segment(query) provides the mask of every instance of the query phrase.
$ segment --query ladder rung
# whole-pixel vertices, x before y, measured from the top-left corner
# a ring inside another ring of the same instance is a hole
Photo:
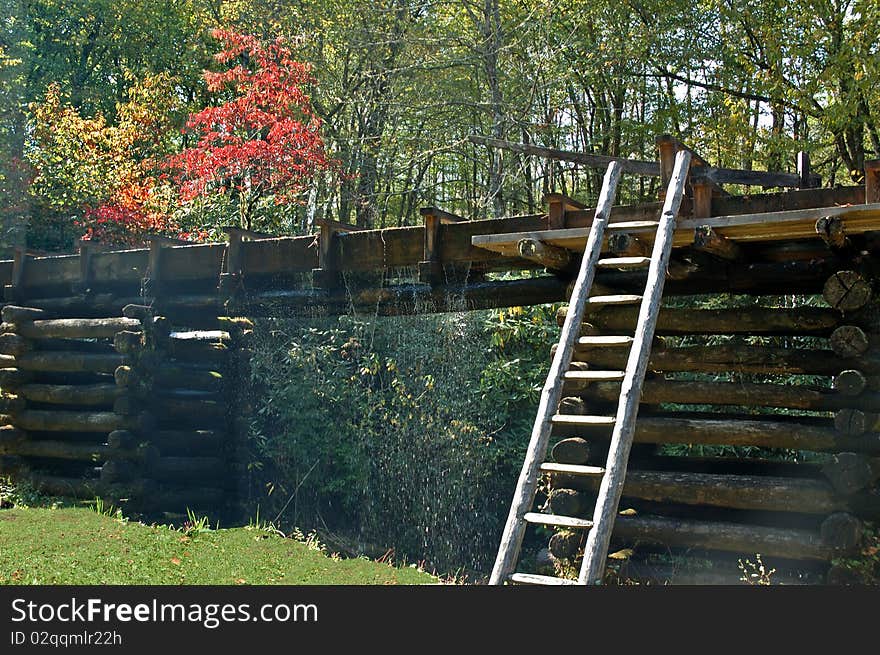
[[[604,475],[605,469],[602,467],[583,465],[555,463],[553,462],[546,462],[541,464],[540,471],[547,473],[557,473],[564,474],[587,477],[596,477]]]
[[[578,585],[577,581],[570,579],[542,575],[519,573],[514,573],[508,577],[509,581],[517,584],[532,585],[552,585],[557,586]]]
[[[625,371],[586,370],[586,371],[567,371],[564,376],[566,380],[574,380],[591,382],[608,381],[619,381],[624,379]]]
[[[629,305],[641,303],[642,295],[634,295],[624,294],[622,295],[592,296],[587,299],[587,304],[592,306],[607,305]]]
[[[585,336],[578,338],[578,346],[600,347],[622,347],[630,345],[633,341],[633,337],[625,336]]]
[[[597,268],[607,268],[628,269],[645,267],[650,265],[651,261],[651,257],[637,256],[623,257],[605,258],[601,259],[597,262]]]
[[[558,515],[530,512],[524,515],[524,520],[530,524],[577,529],[591,529],[594,523],[590,520]]]
[[[643,231],[651,229],[656,229],[660,226],[658,221],[622,221],[624,222],[610,223],[606,226],[606,230],[629,231]]]
[[[612,426],[615,422],[615,417],[611,416],[585,415],[573,415],[557,414],[552,417],[552,423],[560,425],[595,426]]]

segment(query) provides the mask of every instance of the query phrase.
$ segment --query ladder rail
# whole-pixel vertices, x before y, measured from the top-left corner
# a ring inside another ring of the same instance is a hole
[[[502,585],[515,570],[527,524],[524,517],[534,502],[541,465],[546,454],[552,428],[552,416],[556,413],[562,393],[562,376],[569,366],[577,339],[602,248],[605,229],[608,223],[622,169],[618,161],[613,161],[608,165],[585,249],[585,254],[572,290],[571,304],[561,331],[559,345],[553,358],[542,393],[536,418],[525,458],[489,582],[492,585]]]
[[[633,341],[626,367],[604,475],[601,482],[593,518],[593,529],[589,531],[578,581],[581,585],[601,583],[604,576],[607,554],[626,475],[629,454],[633,439],[641,394],[664,287],[666,271],[671,255],[672,241],[677,215],[679,211],[689,170],[691,155],[690,151],[682,150],[677,153],[672,177],[670,181],[653,248],[645,292],[643,296]]]

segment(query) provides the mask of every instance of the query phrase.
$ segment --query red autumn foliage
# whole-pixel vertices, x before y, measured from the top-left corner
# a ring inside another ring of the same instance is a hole
[[[151,191],[153,187],[152,180],[148,179],[142,182],[133,182],[117,190],[109,200],[96,207],[86,206],[83,219],[79,224],[86,229],[83,239],[97,241],[103,244],[127,246],[142,246],[147,235],[154,234],[165,234],[174,231],[174,226],[164,212],[153,206]]]
[[[294,60],[290,49],[280,37],[266,43],[256,37],[223,30],[216,30],[211,34],[223,42],[223,50],[214,56],[217,62],[232,65],[222,72],[205,72],[209,89],[215,92],[231,91],[232,98],[216,107],[210,107],[190,116],[186,128],[198,139],[195,145],[168,159],[166,164],[172,171],[184,201],[211,194],[231,192],[237,195],[243,221],[249,222],[250,210],[258,199],[272,195],[277,203],[291,202],[317,172],[333,168],[333,164],[326,156],[320,131],[321,121],[314,113],[304,87],[315,82],[309,65]]]

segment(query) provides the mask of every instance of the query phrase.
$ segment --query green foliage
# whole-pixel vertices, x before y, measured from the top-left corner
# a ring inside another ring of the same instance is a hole
[[[0,584],[360,584],[419,584],[435,582],[434,578],[414,568],[397,568],[363,559],[334,560],[312,545],[262,530],[246,528],[207,530],[204,524],[198,531],[181,532],[170,527],[122,521],[84,508],[73,509],[15,508],[0,512]]]
[[[546,307],[532,309],[387,319],[342,317],[336,321],[274,321],[261,330],[263,340],[252,359],[253,379],[259,385],[258,426],[253,435],[254,455],[261,460],[269,497],[259,502],[280,508],[280,522],[302,526],[327,524],[367,542],[386,544],[414,560],[426,558],[439,570],[485,566],[493,552],[531,427],[535,399],[547,369],[548,351],[545,336],[555,314]]]

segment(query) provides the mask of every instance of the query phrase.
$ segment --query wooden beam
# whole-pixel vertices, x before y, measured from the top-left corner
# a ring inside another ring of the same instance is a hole
[[[712,203],[713,189],[712,185],[703,180],[692,180],[691,186],[693,194],[693,199],[692,216],[695,218],[707,218],[712,215]]]
[[[612,162],[617,162],[621,167],[621,171],[651,177],[659,177],[660,169],[656,162],[618,158],[602,155],[572,152],[526,144],[516,143],[474,135],[470,135],[469,140],[475,144],[530,155],[534,155],[556,160],[567,161],[583,165],[591,168],[604,169]]]
[[[818,235],[826,244],[831,250],[838,251],[846,250],[851,244],[846,234],[845,227],[841,218],[825,216],[817,219],[815,226],[816,231]]]
[[[521,240],[518,245],[518,250],[521,257],[540,264],[549,270],[558,271],[566,270],[571,265],[572,259],[571,251],[553,246],[549,246],[538,240],[525,238]]]
[[[707,253],[729,261],[736,261],[742,259],[743,255],[741,247],[732,241],[718,234],[713,228],[704,225],[697,227],[694,231],[694,239],[692,244],[692,248],[698,251]]]

